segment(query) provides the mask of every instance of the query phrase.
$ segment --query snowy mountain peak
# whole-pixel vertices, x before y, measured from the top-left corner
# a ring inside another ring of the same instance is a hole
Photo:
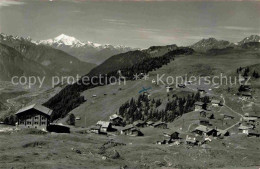
[[[89,41],[85,42],[82,42],[74,37],[63,34],[62,34],[52,39],[42,40],[37,42],[36,44],[42,44],[52,46],[57,48],[58,47],[62,47],[79,48],[93,48],[97,50],[109,49],[114,50],[127,50],[125,51],[133,50],[129,47],[123,46],[122,45],[118,45],[114,46],[109,44],[102,44],[96,43]]]
[[[77,47],[84,46],[85,44],[81,42],[77,39],[74,37],[69,36],[64,34],[62,34],[58,36],[53,39],[49,39],[40,41],[38,43],[40,44],[51,45],[62,46],[60,45],[70,46]]]

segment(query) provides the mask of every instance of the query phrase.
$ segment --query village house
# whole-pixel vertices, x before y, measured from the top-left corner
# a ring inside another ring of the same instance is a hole
[[[260,114],[256,111],[254,111],[251,107],[250,110],[247,110],[247,114],[246,112],[244,116],[247,117],[253,117],[257,119],[259,119],[260,118]]]
[[[169,93],[171,91],[173,91],[173,87],[167,86],[166,87],[166,92]]]
[[[240,125],[238,128],[240,132],[241,130],[241,133],[246,134],[248,134],[250,129],[253,129],[253,126],[245,125]]]
[[[56,123],[50,123],[50,124],[47,128],[47,129],[49,132],[62,133],[70,133],[70,126],[62,124],[63,123],[54,124]]]
[[[260,135],[260,130],[258,129],[256,129],[252,130],[254,129],[249,129],[248,133],[248,137],[254,137],[252,136],[259,137]]]
[[[150,127],[154,125],[154,122],[153,121],[149,121],[147,122],[146,123],[147,127]]]
[[[178,87],[181,88],[185,88],[186,87],[185,84],[178,84]]]
[[[153,127],[156,128],[166,129],[167,127],[167,123],[161,122],[158,122],[154,123]]]
[[[201,97],[204,97],[206,93],[207,92],[203,89],[199,88],[197,89]]]
[[[213,113],[210,111],[202,110],[200,113],[200,117],[204,118],[213,119],[215,118]]]
[[[135,128],[135,126],[131,124],[129,125],[128,125],[121,129],[120,134],[124,135],[135,136],[143,136],[143,134],[139,129]]]
[[[100,126],[100,132],[104,132],[105,133],[112,130],[112,124],[110,122],[104,121],[99,121],[98,120],[97,125]]]
[[[95,125],[91,127],[90,130],[91,132],[96,134],[100,134],[100,130],[101,126],[99,125]]]
[[[251,92],[240,92],[241,98],[241,99],[245,100],[252,99],[252,95]]]
[[[170,144],[171,142],[171,140],[169,139],[165,139],[162,141],[158,141],[155,143],[161,145],[164,144]]]
[[[200,125],[211,126],[212,125],[209,120],[210,119],[202,117],[198,120],[200,121]]]
[[[229,136],[230,135],[229,131],[220,129],[217,129],[217,136]]]
[[[34,104],[23,108],[19,110],[16,114],[18,121],[18,127],[21,128],[34,128],[43,130],[47,131],[47,128],[50,124],[50,118],[53,111],[50,109],[39,104]]]
[[[198,110],[206,109],[206,104],[202,102],[196,102],[194,103],[195,107],[195,111],[200,111]]]
[[[138,120],[134,122],[133,125],[137,127],[145,127],[146,126],[146,122],[145,122],[141,120]]]
[[[208,126],[200,125],[199,126],[195,128],[192,132],[197,134],[200,135],[213,136],[217,136],[217,130],[212,128],[206,127]]]
[[[257,121],[259,119],[256,117],[245,117],[247,116],[243,117],[243,121],[248,122],[252,122],[253,123]]]
[[[221,101],[213,99],[211,102],[211,105],[215,107],[221,106]]]
[[[122,126],[124,124],[123,119],[122,117],[116,114],[114,114],[109,117],[110,121],[111,124],[115,126]]]
[[[235,118],[235,117],[231,115],[226,113],[221,113],[223,114],[219,114],[223,117],[223,120],[230,120]]]
[[[187,145],[191,145],[192,146],[201,144],[200,140],[201,142],[201,138],[199,141],[198,138],[194,136],[194,137],[187,135],[186,134],[185,142]]]
[[[172,131],[165,132],[164,135],[165,137],[169,137],[171,141],[172,140],[180,139],[179,136],[180,133],[174,130],[170,130]]]

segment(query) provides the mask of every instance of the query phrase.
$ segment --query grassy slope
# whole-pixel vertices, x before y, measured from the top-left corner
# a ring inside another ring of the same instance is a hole
[[[251,65],[256,63],[260,63],[259,57],[255,53],[247,52],[243,53],[235,53],[234,54],[211,56],[198,54],[187,56],[179,56],[173,61],[169,64],[163,67],[156,71],[149,73],[149,80],[128,81],[125,85],[105,86],[99,87],[86,91],[82,94],[88,101],[72,111],[76,116],[80,116],[82,118],[76,124],[79,126],[88,126],[93,124],[99,120],[106,120],[109,116],[117,111],[120,105],[133,97],[138,97],[138,91],[142,89],[142,87],[152,87],[152,97],[159,98],[157,97],[165,98],[167,94],[164,85],[157,86],[151,83],[151,79],[156,79],[157,74],[161,75],[165,73],[165,77],[169,75],[174,77],[176,76],[188,74],[191,75],[219,75],[220,72],[226,75],[232,74],[238,67],[243,66]],[[224,89],[221,88],[217,93],[221,94]],[[93,98],[92,95],[97,95],[97,97]],[[119,88],[123,88],[120,92]],[[65,122],[65,119],[60,121]],[[107,95],[103,96],[105,92]],[[114,92],[117,95],[113,95]],[[86,124],[85,121],[85,116],[86,118]],[[184,89],[185,92],[187,89]]]
[[[45,135],[37,134],[29,134],[25,132],[21,132],[9,134],[0,134],[0,168],[34,168],[32,169],[60,168],[119,168],[126,165],[130,168],[163,168],[167,167],[178,168],[224,168],[240,167],[257,168],[255,166],[259,165],[259,151],[256,151],[255,144],[259,144],[259,138],[250,138],[250,141],[244,141],[249,139],[241,135],[237,136],[232,136],[223,140],[213,140],[209,145],[211,149],[204,149],[201,147],[190,148],[185,145],[176,146],[149,144],[146,142],[152,142],[160,131],[150,128],[149,132],[147,128],[144,134],[151,133],[150,137],[142,137],[138,138],[130,137],[119,137],[115,142],[124,143],[127,145],[111,146],[105,150],[106,155],[116,150],[120,153],[120,158],[116,159],[109,158],[104,160],[102,158],[104,155],[99,154],[101,146],[111,138],[104,136],[89,134],[85,135],[72,133],[73,134],[49,134]],[[75,150],[80,150],[81,154],[76,153]]]
[[[59,134],[35,135],[15,133],[11,134],[0,134],[0,168],[22,167],[33,168],[94,168],[118,168],[126,165],[130,168],[163,168],[167,167],[178,168],[242,168],[257,168],[251,166],[259,166],[260,157],[259,148],[259,138],[248,138],[243,135],[233,135],[222,140],[214,140],[209,143],[210,149],[204,149],[201,147],[190,148],[185,145],[175,146],[154,144],[156,141],[165,139],[162,133],[168,131],[151,128],[145,128],[140,130],[144,133],[144,137],[140,137],[110,136],[109,137],[92,134]],[[152,87],[152,97],[161,98],[166,99],[166,91],[163,85],[158,86],[152,85],[150,81],[139,80],[128,82],[126,86],[108,86],[98,87],[81,93],[89,100],[76,109],[72,111],[77,116],[82,116],[81,120],[77,122],[77,126],[85,126],[84,117],[86,115],[88,125],[92,124],[101,119],[107,120],[109,115],[115,112],[121,104],[132,97],[137,97],[139,90],[143,87]],[[154,72],[150,73],[150,80],[158,73],[166,73],[173,76],[189,73],[200,74],[215,74],[221,72],[231,74],[240,66],[245,66],[255,64],[260,62],[256,55],[251,53],[242,53],[231,55],[209,56],[195,55],[191,56],[179,57],[174,61],[158,70]],[[103,143],[110,139],[114,139],[115,141],[125,143],[127,146],[119,146],[108,148],[107,153],[117,149],[121,157],[118,159],[110,159],[102,160],[102,155],[98,154],[99,150]],[[198,112],[190,112],[169,125],[170,128],[178,128],[183,127],[183,132],[186,132],[190,124],[197,123]],[[218,119],[211,121],[221,128],[225,128],[231,125],[239,118],[235,116],[236,119],[229,121],[222,126]],[[238,107],[242,104],[237,102],[231,98],[231,103]],[[179,89],[173,92],[186,94],[187,89],[181,90]],[[224,89],[220,88],[220,90],[215,90],[216,94],[222,93],[229,96],[228,94],[223,93]],[[78,154],[70,148],[80,149],[83,154]],[[219,114],[228,110],[224,108],[219,113],[217,108],[215,111]],[[93,93],[98,97],[92,98]],[[41,146],[33,146],[38,143]],[[208,67],[213,71],[208,71]],[[232,129],[232,133],[237,131]],[[121,87],[123,90],[117,90]]]

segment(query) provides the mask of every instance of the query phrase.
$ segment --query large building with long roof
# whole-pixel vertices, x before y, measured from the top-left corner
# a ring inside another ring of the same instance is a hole
[[[50,123],[50,118],[53,111],[50,109],[39,104],[34,104],[23,108],[19,110],[16,114],[18,121],[18,127],[21,128],[34,128],[44,130],[46,130]]]

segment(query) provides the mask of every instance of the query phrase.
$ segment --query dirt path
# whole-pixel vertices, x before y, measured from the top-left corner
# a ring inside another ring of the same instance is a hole
[[[221,96],[220,96],[223,100],[223,108],[224,106],[230,110],[234,113],[241,117],[242,119],[244,116],[234,110],[225,104],[226,100],[225,102],[225,99],[221,93]],[[225,130],[229,130],[234,127],[238,125],[240,122],[240,120],[231,126],[225,129]]]

